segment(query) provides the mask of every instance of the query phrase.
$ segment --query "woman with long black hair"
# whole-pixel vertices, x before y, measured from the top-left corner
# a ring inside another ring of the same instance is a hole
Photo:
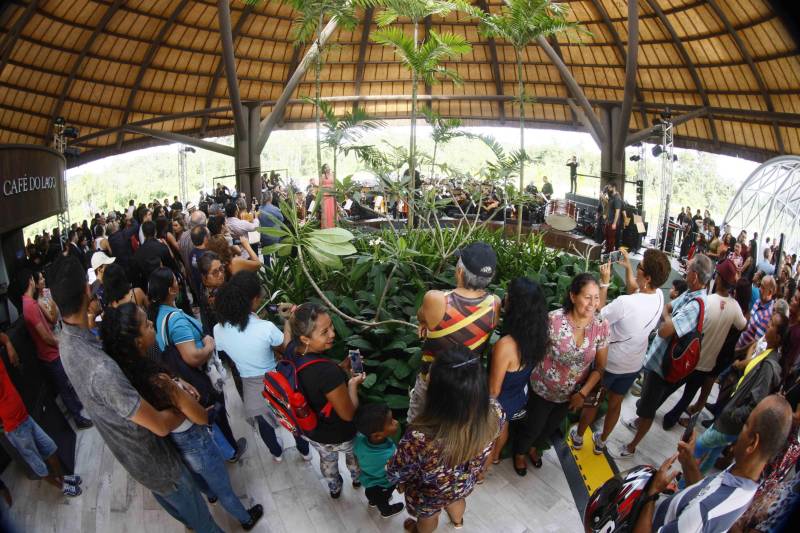
[[[235,440],[227,417],[224,395],[219,383],[212,383],[209,373],[219,376],[221,364],[215,354],[215,342],[211,336],[203,335],[201,323],[175,306],[175,301],[179,292],[179,287],[176,277],[169,268],[161,267],[151,273],[148,284],[148,296],[150,303],[147,318],[153,322],[156,332],[156,342],[161,353],[162,363],[174,373],[194,386],[200,394],[200,404],[207,408],[214,407],[217,414],[213,425],[216,441],[228,462],[237,462],[248,445],[245,438]]]
[[[241,523],[244,530],[251,530],[263,514],[262,505],[254,505],[249,510],[245,508],[234,492],[220,452],[214,443],[209,423],[208,412],[198,403],[196,390],[184,381],[171,376],[167,370],[149,358],[148,353],[155,343],[155,332],[152,323],[141,308],[133,303],[125,303],[116,308],[107,308],[101,327],[101,336],[104,350],[117,364],[139,394],[157,410],[174,409],[185,416],[186,420],[171,432],[170,436],[200,488],[212,503],[218,500],[225,509]]]
[[[256,273],[243,271],[233,276],[230,281],[218,290],[215,300],[216,315],[219,319],[213,330],[218,349],[225,352],[235,365],[241,377],[245,416],[255,420],[262,439],[277,462],[281,461],[283,456],[283,445],[275,431],[280,425],[268,407],[262,394],[264,389],[264,374],[275,369],[277,365],[274,351],[283,352],[292,337],[288,319],[282,332],[271,322],[258,317],[255,313],[261,302],[262,290]],[[294,437],[297,449],[306,461],[311,459],[308,441],[300,437]]]
[[[497,399],[508,418],[508,422],[495,442],[492,458],[493,465],[499,463],[500,454],[508,439],[512,427],[514,434],[513,445],[521,444],[519,437],[520,425],[526,416],[526,406],[528,398],[528,384],[532,371],[541,360],[549,347],[548,320],[548,311],[545,297],[539,285],[528,278],[520,277],[511,281],[505,296],[503,326],[504,336],[493,346],[489,371],[489,391],[491,396]],[[515,448],[514,455],[524,456],[527,450]],[[518,469],[525,469],[524,460],[522,465],[514,465]]]
[[[423,409],[406,430],[386,468],[389,481],[403,487],[407,511],[418,520],[407,519],[404,525],[405,531],[430,532],[437,528],[440,513],[444,509],[455,528],[463,527],[463,517],[466,505],[465,498],[471,494],[490,457],[494,440],[498,437],[506,419],[499,403],[490,396],[485,372],[480,362],[480,358],[463,346],[457,345],[437,356],[429,371],[429,384]]]

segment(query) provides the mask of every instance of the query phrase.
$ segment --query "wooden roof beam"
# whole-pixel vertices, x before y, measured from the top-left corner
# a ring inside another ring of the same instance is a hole
[[[657,0],[645,0],[650,7],[656,14],[661,22],[664,26],[671,37],[673,43],[683,60],[701,97],[704,106],[710,108],[710,102],[704,86],[701,81],[696,68],[688,54],[679,36],[656,1]],[[711,132],[712,141],[715,145],[719,143],[719,139],[714,119],[710,110],[707,116]]]
[[[319,47],[324,46],[336,30],[338,26],[338,20],[334,17],[327,24],[320,34],[319,39],[311,45],[298,65],[291,77],[287,82],[283,91],[278,99],[275,103],[272,110],[260,124],[259,133],[257,144],[258,152],[262,151],[273,129],[282,119],[285,112],[286,106],[292,94],[305,75],[309,67],[316,58],[320,51]]]
[[[370,28],[372,23],[374,12],[374,8],[371,6],[365,9],[364,16],[362,22],[362,33],[357,62],[355,81],[355,86],[354,95],[361,95],[361,88],[363,80],[365,68],[366,53],[369,45]],[[353,102],[353,111],[354,113],[359,103]]]
[[[652,126],[640,130],[627,136],[625,140],[625,146],[627,146],[641,142],[647,139],[658,132],[659,136],[661,131],[660,127]],[[707,107],[703,107],[676,117],[674,117],[671,121],[674,126],[680,125],[693,119],[707,115],[709,110]]]
[[[567,100],[572,114],[573,122],[581,122],[597,143],[598,139],[592,131],[591,125],[586,123],[587,119],[588,118],[584,112],[579,112],[573,98],[568,98]],[[547,39],[555,52],[563,63],[564,58],[557,40],[553,35]],[[561,84],[566,85],[562,76],[561,80]],[[537,83],[529,80],[528,83]],[[548,67],[551,63],[547,63]]]
[[[745,44],[738,32],[733,26],[730,20],[721,9],[716,0],[707,0],[708,4],[722,22],[724,26],[731,36],[736,44],[743,58],[750,69],[755,79],[766,105],[768,111],[773,112],[775,111],[771,96],[764,80]],[[786,153],[782,135],[777,123],[773,123],[773,127],[776,143],[779,153],[783,154]]]
[[[230,10],[230,0],[217,0],[220,41],[222,45],[222,60],[224,65],[229,97],[234,117],[235,130],[239,139],[246,139],[248,134],[247,121],[245,117],[240,94],[239,83],[237,76]]]
[[[619,124],[615,126],[616,131],[609,132],[614,159],[623,161],[623,166],[620,170],[624,170],[625,141],[630,129],[630,121],[633,104],[633,100],[637,85],[637,73],[639,30],[639,19],[638,0],[628,0],[628,47],[626,57],[625,75],[623,99],[619,119]]]
[[[129,132],[147,136],[173,143],[181,143],[222,154],[231,157],[235,157],[235,151],[233,147],[228,146],[213,142],[203,140],[187,135],[167,131],[155,130],[139,126],[127,125],[122,128]]]
[[[551,60],[560,73],[563,80],[569,91],[578,102],[585,115],[590,126],[590,130],[594,132],[592,135],[604,143],[607,139],[607,134],[578,83],[574,78],[569,70],[550,44],[542,35],[536,41],[542,48]]]
[[[3,42],[0,46],[0,75],[4,71],[13,50],[16,42],[21,32],[36,12],[40,0],[31,0],[6,36]]]
[[[177,18],[188,3],[188,0],[179,0],[172,12],[168,20],[164,22],[154,40],[151,42],[130,92],[124,113],[121,122],[124,126],[127,123],[133,108],[136,96],[143,80],[144,76],[151,64],[157,52]],[[116,143],[117,150],[121,149],[122,143],[124,139],[124,130],[120,130]]]
[[[121,7],[125,0],[115,0],[105,11],[101,19],[84,45],[78,57],[73,63],[68,76],[61,91],[59,98],[53,108],[51,115],[53,120],[60,116],[72,85],[76,78],[88,53],[100,34],[102,34],[111,19]],[[45,142],[49,142],[50,137],[54,131],[52,122],[45,136]]]
[[[486,46],[488,46],[489,56],[496,93],[498,95],[504,95],[503,81],[499,65],[500,65],[498,57],[496,40],[492,37],[488,37]],[[499,115],[501,123],[505,123],[505,104],[501,101],[499,104]],[[486,0],[478,0],[477,4],[480,9],[489,14],[489,8]]]
[[[216,89],[224,69],[224,61],[220,58],[212,78],[206,97],[204,107],[209,108],[212,104],[216,93]],[[242,11],[240,16],[232,30],[232,37],[235,42],[243,28],[244,23],[252,12],[253,8],[253,4],[247,4]],[[201,127],[201,131],[205,132],[208,126],[209,115],[204,115]]]

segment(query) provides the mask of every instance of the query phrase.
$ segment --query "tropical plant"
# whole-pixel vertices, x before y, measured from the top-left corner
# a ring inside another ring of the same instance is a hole
[[[333,172],[334,180],[338,179],[337,168],[339,154],[361,139],[364,133],[381,128],[386,126],[386,122],[369,115],[364,108],[357,107],[341,116],[337,116],[334,108],[330,103],[318,101],[317,104],[323,116],[325,128],[325,132],[322,136],[322,144],[332,152],[333,162]]]
[[[431,138],[434,143],[434,147],[431,162],[431,172],[430,177],[433,178],[436,166],[437,155],[439,146],[446,144],[455,139],[461,137],[475,138],[476,136],[461,130],[462,122],[459,118],[445,118],[431,108],[427,107],[421,110],[426,121],[432,127]]]
[[[464,0],[458,0],[460,8],[479,20],[479,31],[484,37],[499,38],[505,40],[513,47],[517,69],[518,93],[517,101],[519,109],[520,141],[520,153],[525,151],[525,103],[529,100],[526,96],[523,75],[522,53],[526,47],[540,37],[554,35],[577,27],[575,23],[567,22],[566,17],[569,10],[567,4],[555,2],[551,0],[505,0],[498,13],[487,12],[470,5]],[[524,189],[524,174],[526,158],[519,158],[519,192]],[[522,205],[521,200],[518,207],[517,228],[517,239],[521,241],[522,223]]]
[[[318,50],[315,59],[315,111],[317,172],[319,172],[322,166],[321,148],[322,144],[320,126],[321,119],[320,115],[321,89],[320,75],[322,64],[322,57],[325,49],[321,36],[326,17],[329,21],[335,19],[341,27],[352,30],[357,26],[358,20],[355,14],[354,5],[351,0],[289,0],[290,5],[299,13],[294,21],[292,35],[296,46],[305,45],[313,37]],[[249,0],[253,3],[258,0]]]
[[[384,8],[375,19],[381,29],[372,33],[372,40],[376,43],[394,48],[396,54],[411,72],[412,80],[410,141],[409,146],[408,171],[411,178],[410,185],[408,227],[413,229],[414,219],[414,193],[416,186],[416,125],[418,84],[420,80],[430,85],[441,79],[448,79],[457,83],[462,81],[457,72],[442,66],[442,60],[471,52],[471,46],[463,36],[447,33],[440,33],[430,30],[425,40],[420,42],[419,33],[419,25],[427,16],[445,16],[457,8],[457,3],[443,0],[359,0],[363,5],[380,6]],[[410,20],[413,27],[413,36],[407,36],[400,27],[386,27],[405,17]]]

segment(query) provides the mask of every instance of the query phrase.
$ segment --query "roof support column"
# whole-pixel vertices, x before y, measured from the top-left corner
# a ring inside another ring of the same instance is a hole
[[[261,104],[257,102],[246,102],[244,106],[245,133],[244,137],[234,136],[235,162],[235,170],[237,186],[237,192],[245,194],[249,204],[252,198],[259,199],[261,189],[260,174],[260,150],[257,143],[261,109]]]
[[[220,37],[222,48],[222,60],[224,65],[226,78],[228,86],[229,97],[234,117],[235,135],[241,139],[247,135],[246,121],[240,95],[234,51],[233,34],[230,13],[230,0],[217,0]]]
[[[600,120],[607,133],[606,139],[601,145],[601,189],[610,183],[614,184],[619,192],[623,194],[623,185],[625,173],[625,156],[624,143],[620,150],[616,150],[615,141],[618,137],[618,130],[622,129],[627,133],[628,125],[623,123],[621,118],[622,110],[619,105],[607,107],[601,107]]]
[[[639,35],[638,0],[630,0],[628,4],[628,47],[627,51],[623,101],[620,109],[619,122],[613,135],[609,134],[609,138],[613,141],[613,160],[617,162],[621,161],[620,171],[624,173],[625,152],[626,140],[630,127],[630,121],[636,87]]]

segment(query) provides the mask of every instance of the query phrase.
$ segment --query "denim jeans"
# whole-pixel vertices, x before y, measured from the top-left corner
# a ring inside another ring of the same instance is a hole
[[[45,431],[28,415],[28,418],[12,431],[6,433],[5,435],[8,440],[17,450],[20,455],[25,461],[36,475],[43,478],[48,476],[49,470],[45,460],[57,452],[57,446]]]
[[[154,498],[171,516],[189,528],[199,533],[224,533],[214,520],[203,497],[186,468],[181,468],[181,476],[174,491],[165,494],[153,493]]]
[[[194,425],[185,431],[171,434],[172,439],[201,490],[208,496],[212,498],[217,497],[224,509],[242,523],[248,522],[250,515],[233,491],[223,458],[214,442],[211,429],[207,426]]]
[[[229,460],[234,457],[236,451],[229,443],[222,431],[217,424],[212,424],[212,432],[213,440],[218,449],[219,452],[225,460]]]
[[[65,406],[73,418],[79,417],[82,410],[83,406],[78,398],[74,389],[66,374],[61,361],[60,357],[50,362],[43,362],[45,368],[56,386],[57,392]]]
[[[278,440],[274,427],[262,416],[256,416],[255,418],[261,438],[273,456],[278,457],[282,456],[283,450],[281,444]],[[309,442],[302,437],[295,437],[295,441],[298,451],[305,456],[309,454]]]
[[[712,425],[709,429],[704,432],[697,440],[694,454],[696,458],[700,460],[700,472],[705,475],[714,465],[716,461],[727,446],[736,441],[738,435],[729,435],[720,432]]]

